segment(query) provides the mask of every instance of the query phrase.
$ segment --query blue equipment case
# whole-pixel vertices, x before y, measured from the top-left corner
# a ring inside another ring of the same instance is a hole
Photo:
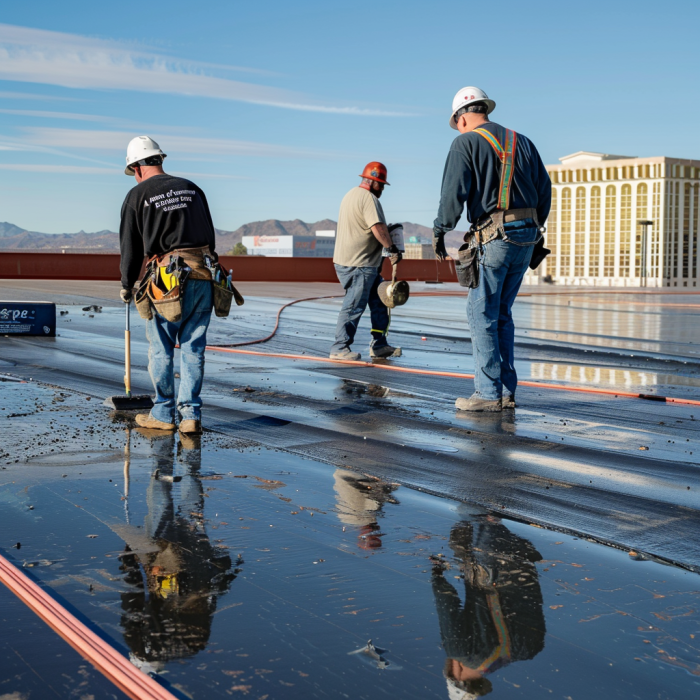
[[[56,304],[49,302],[34,302],[0,301],[0,335],[27,335],[51,337],[56,337]]]

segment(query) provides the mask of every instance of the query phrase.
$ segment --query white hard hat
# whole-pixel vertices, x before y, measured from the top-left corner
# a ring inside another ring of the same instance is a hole
[[[134,172],[131,166],[141,161],[153,156],[159,155],[163,158],[167,157],[154,140],[147,136],[138,136],[131,140],[127,147],[125,175],[134,176]]]
[[[451,128],[457,130],[457,127],[454,121],[454,116],[458,110],[470,104],[477,102],[484,102],[487,106],[487,114],[489,114],[495,109],[496,103],[488,97],[484,91],[476,87],[468,86],[457,92],[452,103],[452,113],[449,120],[449,124]]]

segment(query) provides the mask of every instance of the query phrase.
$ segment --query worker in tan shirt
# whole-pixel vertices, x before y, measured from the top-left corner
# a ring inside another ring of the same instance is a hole
[[[361,360],[361,353],[351,351],[359,320],[369,304],[372,324],[372,340],[370,346],[370,358],[383,358],[400,355],[401,350],[388,344],[389,311],[378,296],[377,290],[383,279],[380,274],[383,248],[388,249],[393,266],[401,260],[401,254],[392,241],[379,199],[387,182],[387,169],[381,162],[371,162],[363,169],[361,184],[348,192],[342,201],[339,214],[334,255],[333,259],[338,279],[346,291],[336,329],[335,342],[331,349],[330,358],[342,360]]]

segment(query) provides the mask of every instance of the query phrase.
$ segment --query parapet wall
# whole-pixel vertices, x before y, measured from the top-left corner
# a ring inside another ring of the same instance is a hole
[[[116,254],[94,254],[23,252],[1,252],[0,257],[0,279],[24,279],[114,281],[120,280],[119,264],[120,256]],[[220,262],[227,269],[233,269],[233,279],[237,282],[338,282],[331,258],[268,258],[260,256],[220,256]],[[406,259],[399,266],[399,278],[409,281],[430,281],[457,282],[454,265],[451,260],[441,263],[433,260]],[[388,260],[383,265],[383,274],[386,279],[391,278],[391,269]]]

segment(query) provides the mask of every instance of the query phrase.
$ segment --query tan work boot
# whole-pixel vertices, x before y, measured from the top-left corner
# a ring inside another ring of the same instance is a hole
[[[518,406],[515,402],[515,394],[504,394],[502,398],[502,409],[514,409]]]
[[[179,431],[187,435],[200,435],[202,432],[201,421],[193,419],[185,419],[180,421],[179,427]]]
[[[455,403],[456,408],[460,410],[474,412],[501,412],[502,408],[501,399],[493,400],[488,400],[474,395],[469,398],[458,398]]]
[[[342,360],[357,361],[361,360],[361,354],[356,352],[351,351],[350,348],[345,348],[340,351],[335,353],[331,353],[329,357],[333,360]]]
[[[135,421],[140,427],[152,430],[173,431],[177,428],[174,423],[167,423],[153,418],[150,413],[148,414],[137,414]]]

